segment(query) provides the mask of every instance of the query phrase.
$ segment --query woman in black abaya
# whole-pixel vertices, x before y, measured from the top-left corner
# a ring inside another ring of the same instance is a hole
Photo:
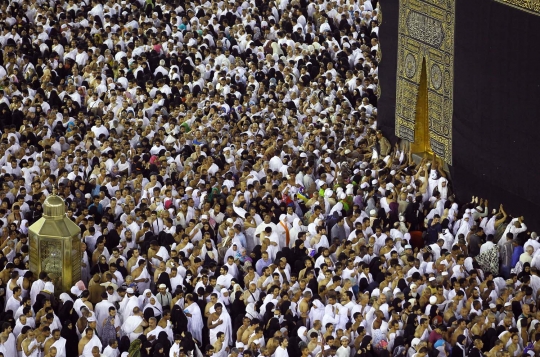
[[[159,333],[157,340],[157,344],[160,344],[163,348],[163,352],[165,356],[169,356],[171,345],[170,341],[168,340],[168,336],[166,332],[164,331],[163,331]]]
[[[61,335],[66,341],[65,347],[66,351],[66,356],[78,356],[78,346],[79,338],[76,331],[76,326],[73,322],[68,320],[63,322],[63,327],[61,331]]]
[[[187,331],[182,333],[182,339],[180,343],[181,348],[184,352],[187,355],[191,355],[195,354],[195,349],[196,344],[191,333]],[[194,354],[190,354],[191,351]]]
[[[187,331],[188,321],[187,317],[186,316],[182,310],[180,306],[175,304],[171,312],[171,322],[173,325],[173,330],[174,334],[179,334],[181,335],[182,333]]]
[[[71,300],[67,300],[60,309],[58,313],[58,318],[63,322],[71,321],[73,324],[77,324],[76,323],[79,318],[78,314],[75,312],[74,307],[73,309],[74,304]]]
[[[237,316],[244,316],[246,312],[246,306],[243,299],[241,299],[242,293],[242,291],[237,291],[233,294],[235,294],[235,298],[233,303],[231,304],[230,309],[231,309],[230,314],[232,317]]]
[[[367,335],[363,338],[356,356],[359,357],[374,357],[376,356],[373,350],[372,349],[371,340],[372,342],[372,337],[368,335]]]
[[[169,274],[165,272],[164,272],[160,274],[157,281],[155,285],[157,287],[162,284],[165,284],[168,290],[169,291],[173,291],[171,287],[171,284]]]

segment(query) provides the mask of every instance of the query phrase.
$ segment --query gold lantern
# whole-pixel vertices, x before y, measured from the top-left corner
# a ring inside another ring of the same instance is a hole
[[[30,269],[34,274],[38,274],[43,271],[47,273],[55,287],[55,295],[68,291],[75,283],[81,279],[81,262],[82,258],[81,251],[80,228],[70,219],[66,215],[66,207],[63,199],[55,194],[51,194],[43,203],[43,216],[29,228],[29,243],[30,247],[29,256]]]

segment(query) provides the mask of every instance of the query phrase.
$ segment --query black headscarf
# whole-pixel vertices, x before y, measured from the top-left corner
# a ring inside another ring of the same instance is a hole
[[[35,314],[43,308],[45,300],[47,300],[47,297],[44,295],[40,293],[36,296],[36,301],[33,306],[34,314]]]
[[[274,314],[273,309],[274,311],[275,304],[271,302],[268,302],[266,305],[266,309],[264,314],[263,317],[263,321],[267,321],[272,318],[273,318]]]
[[[300,239],[297,239],[295,242],[295,246],[293,252],[295,262],[296,261],[300,261],[305,259],[306,256],[307,258],[307,250],[304,245],[304,248],[300,248],[300,245],[304,243],[305,242]]]
[[[379,283],[383,281],[385,277],[383,273],[381,272],[380,267],[382,263],[381,262],[380,258],[376,257],[371,260],[371,261],[369,265],[369,270],[372,275],[373,280],[379,282]]]
[[[194,351],[195,349],[195,342],[194,342],[192,334],[190,332],[186,331],[180,343],[180,345],[185,353],[186,353],[188,356],[190,351]]]
[[[242,297],[242,293],[241,291],[237,291],[236,290],[234,298],[235,297],[234,301],[231,306],[231,316],[244,316],[246,312],[246,305],[245,305],[243,300],[240,299],[241,295]]]
[[[78,315],[73,308],[74,304],[71,300],[67,300],[59,310],[58,314],[58,318],[62,321],[64,322],[71,321],[75,325],[79,317]]]
[[[158,334],[157,343],[161,345],[163,347],[165,356],[169,356],[171,345],[170,341],[169,341],[167,333],[164,331],[163,331]],[[158,349],[157,346],[156,349]]]
[[[169,274],[165,272],[164,272],[160,274],[156,283],[156,287],[159,287],[160,284],[165,284],[168,290],[168,291],[172,291],[172,289]]]
[[[368,335],[367,335],[363,337],[359,350],[363,352],[362,355],[362,356],[367,357],[372,357],[374,356],[373,352],[371,348],[368,348],[368,346],[370,346],[372,341],[372,337]],[[365,349],[366,351],[364,352],[361,350]]]
[[[154,313],[154,309],[152,308],[146,308],[143,312],[144,318],[147,322],[150,318],[155,317]]]
[[[404,330],[404,336],[408,336],[405,339],[405,343],[410,344],[414,335],[416,328],[415,322],[417,321],[417,317],[416,314],[410,314],[407,319],[407,323]]]
[[[121,261],[123,264],[124,262],[122,258],[118,258],[116,262],[117,270],[119,271],[123,278],[124,278],[129,275],[127,269],[124,264],[123,266],[120,265]]]
[[[402,309],[401,304],[402,300],[398,298],[397,298],[392,301],[392,305],[394,308],[393,312],[394,311],[398,313],[398,314],[401,313]]]
[[[79,338],[76,331],[76,324],[68,320],[63,322],[63,327],[61,331],[61,335],[66,341],[65,350],[66,348],[66,356],[78,356],[78,346]],[[71,328],[67,327],[71,325]]]
[[[262,256],[261,245],[256,245],[250,254],[251,257],[254,263],[253,265],[255,266],[256,262],[261,259]]]
[[[101,263],[101,258],[105,256],[100,256],[98,259],[98,261],[92,268],[90,272],[91,277],[92,276],[96,274],[102,274],[108,271],[109,270],[109,266],[107,262],[103,263]]]
[[[171,312],[171,322],[173,325],[173,332],[176,334],[182,334],[183,332],[187,332],[188,320],[186,316],[182,310],[180,306],[175,304]]]
[[[529,276],[531,275],[530,268],[531,266],[529,262],[525,262],[523,265],[523,270],[519,273],[517,278],[518,278],[519,281],[523,276]],[[525,268],[529,267],[529,272],[527,272],[526,273]]]
[[[118,347],[120,354],[124,352],[128,352],[130,346],[130,342],[129,337],[125,336],[123,336],[120,340]]]
[[[163,348],[164,348],[162,344],[158,342],[158,343],[155,344],[153,349],[154,349],[153,357],[165,357],[165,354],[166,353],[158,351]]]

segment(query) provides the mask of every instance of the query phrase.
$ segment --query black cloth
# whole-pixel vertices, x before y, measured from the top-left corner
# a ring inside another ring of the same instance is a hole
[[[478,348],[474,347],[470,350],[468,357],[483,357],[483,355],[481,351]]]
[[[506,212],[516,212],[516,217],[525,213],[529,230],[537,229],[540,216],[540,193],[526,176],[537,177],[540,173],[540,157],[529,154],[535,150],[537,124],[535,113],[540,113],[540,85],[540,72],[536,70],[540,59],[540,51],[528,44],[540,42],[540,16],[511,7],[499,2],[488,0],[469,1],[456,0],[454,68],[465,68],[454,73],[453,152],[452,178],[456,195],[464,200],[473,195],[490,199],[490,206],[496,207],[503,202]],[[509,76],[500,76],[501,63],[509,63],[518,52],[521,65],[508,71]],[[517,168],[526,168],[527,175],[506,175],[501,173],[522,172]],[[518,28],[529,35],[516,37],[514,29]],[[479,10],[486,15],[479,19],[473,14]],[[387,9],[385,5],[385,28],[387,24]],[[484,134],[486,126],[490,128],[489,135]],[[507,118],[516,118],[517,122],[513,122]],[[500,53],[501,43],[505,50]],[[477,118],[472,122],[466,118]],[[389,59],[385,56],[384,63]]]
[[[184,334],[180,343],[180,345],[184,352],[189,355],[189,352],[195,350],[195,342],[191,333],[186,331]]]
[[[451,356],[449,357],[465,357],[465,352],[463,347],[457,344],[452,348]]]
[[[119,245],[120,241],[120,236],[116,230],[117,229],[114,229],[108,232],[105,245],[110,253],[112,253],[113,248],[117,247]]]
[[[75,325],[79,317],[78,315],[73,308],[74,304],[72,301],[68,300],[62,306],[59,310],[58,315],[58,317],[63,323],[71,321]]]
[[[427,245],[429,245],[433,244],[437,242],[438,236],[442,231],[442,227],[441,223],[432,224],[433,220],[429,220],[428,223],[425,240]]]
[[[63,321],[63,327],[61,331],[61,336],[66,339],[66,356],[78,356],[78,346],[79,338],[76,331],[76,324],[69,321]]]

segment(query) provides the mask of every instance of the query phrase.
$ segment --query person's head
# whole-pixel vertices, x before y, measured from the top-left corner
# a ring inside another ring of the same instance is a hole
[[[163,295],[165,295],[167,292],[167,288],[165,284],[160,284],[158,288],[159,293]]]
[[[91,339],[92,338],[94,334],[94,330],[91,328],[87,328],[85,331],[85,336],[87,339]]]
[[[100,357],[101,353],[100,355],[100,348],[98,346],[94,346],[92,349],[92,356],[95,357]]]

